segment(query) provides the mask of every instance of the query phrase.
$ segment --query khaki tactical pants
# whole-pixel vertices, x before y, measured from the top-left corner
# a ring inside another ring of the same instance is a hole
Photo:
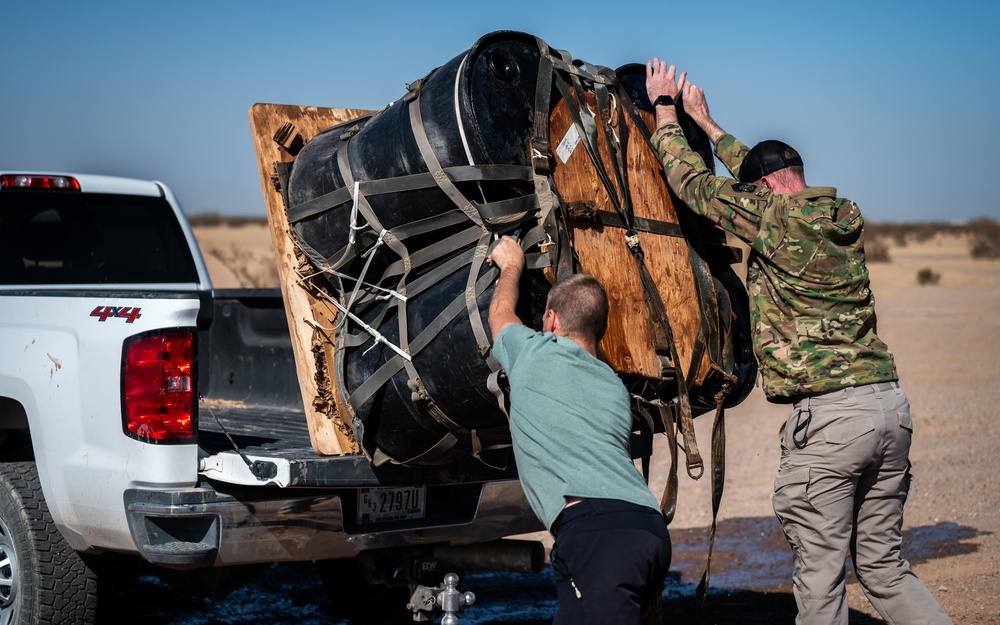
[[[911,442],[912,423],[907,399],[897,383],[889,382],[853,387],[798,400],[780,432],[782,455],[774,488],[773,507],[794,554],[793,591],[798,609],[797,624],[848,624],[848,610],[845,588],[845,560],[850,552],[862,590],[888,625],[911,625],[952,623],[900,554],[903,515],[910,479],[908,456]]]

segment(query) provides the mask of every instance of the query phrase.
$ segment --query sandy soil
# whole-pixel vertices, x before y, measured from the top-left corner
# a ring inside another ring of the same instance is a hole
[[[895,353],[902,385],[910,398],[916,431],[911,457],[915,479],[906,511],[904,554],[956,623],[981,624],[1000,622],[1000,487],[994,476],[1000,445],[1000,372],[1000,261],[971,260],[965,238],[940,236],[925,242],[890,247],[891,262],[870,264],[880,334]],[[771,509],[770,496],[778,459],[777,431],[788,408],[768,404],[757,389],[743,404],[727,412],[727,473],[708,611],[691,621],[686,616],[690,595],[702,572],[712,509],[708,480],[693,481],[682,475],[677,515],[671,527],[675,543],[674,566],[679,597],[666,605],[675,622],[709,622],[746,623],[789,622],[794,611],[790,596],[790,559]],[[217,288],[277,285],[271,264],[269,234],[264,226],[201,228],[195,230]],[[881,623],[853,579],[848,583],[852,623]],[[657,491],[664,481],[665,439],[660,436],[651,484]],[[699,445],[706,451],[710,440],[711,416],[696,420]],[[926,268],[941,276],[936,285],[920,286],[916,274]]]

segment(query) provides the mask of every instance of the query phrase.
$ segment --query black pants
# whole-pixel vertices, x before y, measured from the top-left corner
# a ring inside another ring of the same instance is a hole
[[[657,510],[617,500],[603,499],[587,499],[564,510],[551,528],[556,540],[550,556],[555,573],[559,607],[554,623],[560,625],[626,623],[639,624],[643,604],[662,592],[671,557],[669,534],[662,514]]]

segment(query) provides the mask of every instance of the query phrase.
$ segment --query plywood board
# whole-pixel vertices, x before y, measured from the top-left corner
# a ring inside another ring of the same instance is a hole
[[[302,279],[313,272],[296,247],[290,231],[275,169],[276,162],[291,162],[298,141],[307,141],[324,129],[369,113],[359,109],[328,108],[258,103],[249,110],[250,126],[258,163],[261,184],[290,332],[312,447],[318,454],[339,455],[359,452],[359,446],[340,402],[329,365],[333,363],[334,332],[337,315],[336,309],[311,288],[309,282]]]
[[[606,287],[610,303],[608,330],[600,346],[609,366],[618,372],[656,379],[660,377],[661,364],[655,351],[651,324],[635,260],[625,241],[625,230],[585,220],[571,220],[569,224],[574,248],[582,270],[598,278]],[[645,254],[645,261],[666,307],[683,372],[689,372],[701,320],[698,295],[687,242],[683,238],[639,231],[638,237]],[[550,137],[553,145],[558,147],[554,156],[553,179],[566,209],[575,205],[615,213],[614,206],[583,143],[575,141],[571,113],[562,99],[555,107],[550,118]],[[626,116],[628,139],[626,149],[628,177],[634,216],[677,225],[678,220],[658,161],[630,117]],[[599,128],[597,145],[614,189],[619,190],[604,137]],[[705,358],[698,364],[692,384],[703,380],[710,370],[710,361]],[[591,111],[598,111],[595,95],[587,93]]]

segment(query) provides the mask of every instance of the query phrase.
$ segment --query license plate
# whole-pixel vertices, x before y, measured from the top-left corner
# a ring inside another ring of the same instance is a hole
[[[358,502],[358,523],[363,524],[424,518],[426,513],[426,486],[417,487],[389,488],[369,488],[360,490]]]

